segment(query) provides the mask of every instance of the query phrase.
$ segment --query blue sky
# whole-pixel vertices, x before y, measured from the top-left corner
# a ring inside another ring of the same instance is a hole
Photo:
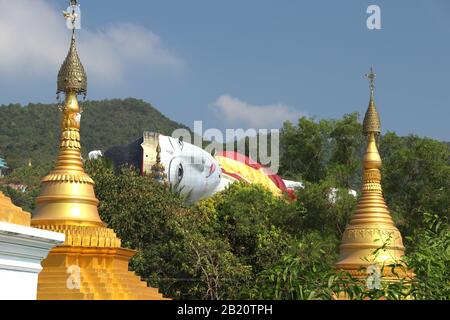
[[[450,95],[450,2],[445,0],[410,1],[317,0],[313,1],[285,0],[219,0],[165,1],[133,0],[121,1],[81,0],[83,29],[79,33],[79,54],[89,74],[89,99],[137,97],[150,102],[168,117],[192,127],[194,120],[203,120],[205,128],[276,128],[286,119],[294,120],[303,114],[320,118],[337,118],[354,111],[365,112],[368,100],[368,83],[363,76],[373,64],[378,77],[376,83],[376,101],[384,129],[404,135],[411,133],[449,141]],[[65,27],[61,12],[69,1],[57,0],[0,0],[0,104],[54,101],[56,74],[67,50],[69,32]],[[381,7],[381,30],[368,30],[366,26],[367,8],[371,3]]]

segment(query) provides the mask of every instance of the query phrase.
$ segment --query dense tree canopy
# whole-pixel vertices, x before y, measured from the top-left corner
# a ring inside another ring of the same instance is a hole
[[[450,217],[450,148],[448,144],[426,138],[420,138],[416,136],[400,137],[393,133],[388,133],[381,139],[381,151],[384,163],[383,168],[383,186],[386,199],[401,230],[410,233],[424,225],[424,212],[433,212],[444,218]]]

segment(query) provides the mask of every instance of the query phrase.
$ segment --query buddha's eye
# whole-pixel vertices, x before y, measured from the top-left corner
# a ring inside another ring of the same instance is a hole
[[[184,170],[182,164],[180,163],[177,170],[177,176],[178,180],[181,180],[183,178]]]

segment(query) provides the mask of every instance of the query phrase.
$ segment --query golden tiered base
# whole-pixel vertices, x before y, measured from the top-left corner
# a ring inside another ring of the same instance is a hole
[[[147,284],[132,272],[128,270],[129,259],[134,255],[135,251],[122,248],[112,248],[61,246],[53,249],[48,256],[42,263],[43,269],[39,275],[37,300],[163,300],[163,297],[156,288],[147,287]]]
[[[406,269],[405,267],[397,266],[394,269],[391,265],[386,265],[383,270],[381,277],[383,281],[393,282],[397,282],[401,279],[411,279],[415,276],[412,270]],[[360,283],[364,283],[367,279],[369,275],[365,268],[370,265],[356,267],[353,265],[342,265],[340,270],[344,270],[350,274],[354,278],[363,282]]]
[[[385,265],[380,276],[383,283],[395,283],[400,281],[400,279],[412,281],[415,276],[412,270],[408,270],[403,266],[397,266],[393,269],[390,265]],[[368,290],[367,285],[367,280],[369,276],[365,269],[370,265],[368,264],[364,266],[363,265],[356,267],[353,265],[341,265],[340,267],[349,273],[356,280],[358,285],[364,287]],[[340,292],[332,298],[335,300],[350,300],[349,296],[344,292]],[[405,287],[409,287],[410,283],[404,282]],[[404,298],[404,300],[411,300],[410,296]],[[379,300],[386,300],[382,296]],[[369,298],[365,298],[365,300],[369,300]]]
[[[97,227],[85,226],[69,225],[47,224],[42,224],[32,221],[32,225],[33,227],[50,231],[64,233],[65,235],[65,239],[64,246],[85,247],[117,248],[121,246],[121,240],[117,236],[113,230],[105,227]]]

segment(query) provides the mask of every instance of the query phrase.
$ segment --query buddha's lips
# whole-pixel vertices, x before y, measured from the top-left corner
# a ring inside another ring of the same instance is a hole
[[[216,167],[215,163],[212,163],[210,167],[210,169],[208,175],[205,177],[208,178],[215,172],[216,168]]]

